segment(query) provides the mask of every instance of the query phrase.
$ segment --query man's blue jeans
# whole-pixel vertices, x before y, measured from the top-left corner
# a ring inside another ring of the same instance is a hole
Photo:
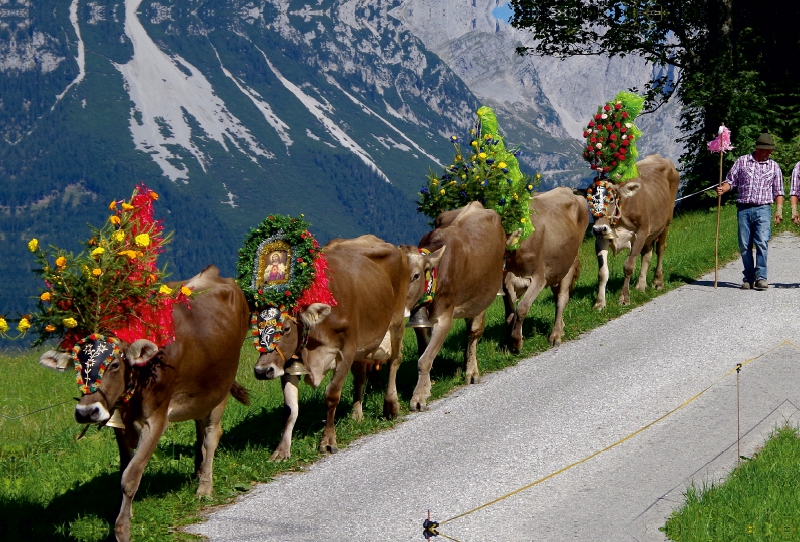
[[[769,204],[753,206],[738,205],[738,237],[740,252],[744,268],[743,272],[744,282],[752,283],[760,279],[767,280],[767,256],[768,242],[771,237],[771,208]],[[753,248],[755,248],[755,263],[753,256]]]

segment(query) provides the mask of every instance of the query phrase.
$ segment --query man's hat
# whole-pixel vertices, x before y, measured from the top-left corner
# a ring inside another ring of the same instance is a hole
[[[766,131],[760,135],[756,141],[755,149],[763,149],[774,150],[776,147],[775,143],[772,137]]]

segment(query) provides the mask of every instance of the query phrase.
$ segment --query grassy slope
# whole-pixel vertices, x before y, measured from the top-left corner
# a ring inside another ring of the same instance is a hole
[[[0,539],[53,540],[101,540],[107,537],[118,509],[118,457],[111,431],[90,429],[83,441],[74,440],[81,428],[72,420],[73,400],[77,392],[72,375],[49,372],[37,366],[38,352],[1,356],[4,377],[0,383],[0,413],[11,418],[52,404],[57,406],[17,420],[0,419]],[[323,388],[301,387],[301,414],[295,430],[291,461],[278,464],[266,461],[279,439],[282,422],[282,399],[278,382],[256,382],[251,374],[256,355],[249,346],[244,346],[238,379],[252,392],[253,404],[247,408],[231,400],[223,420],[225,432],[215,459],[215,489],[213,499],[198,501],[194,495],[196,483],[191,480],[194,424],[183,423],[170,426],[159,444],[158,453],[148,466],[134,504],[133,537],[137,540],[190,539],[188,535],[175,532],[176,527],[195,521],[203,505],[224,503],[256,482],[267,481],[280,472],[297,470],[317,459],[317,445],[324,418]],[[652,290],[631,293],[632,307],[619,307],[615,301],[621,286],[624,256],[613,257],[607,309],[600,314],[592,309],[596,288],[597,267],[592,240],[588,239],[581,248],[583,273],[565,313],[565,340],[571,340],[660,294]],[[713,268],[714,225],[716,216],[712,213],[688,213],[674,219],[664,265],[666,290],[673,289]],[[555,313],[549,289],[534,304],[524,325],[526,340],[522,354],[516,357],[499,348],[504,336],[502,306],[499,300],[489,309],[486,332],[478,350],[481,372],[495,371],[548,348],[546,339]],[[339,409],[338,440],[341,447],[362,435],[391,427],[395,422],[381,419],[382,397],[380,390],[369,390],[364,409],[365,422],[355,423],[348,416],[352,401],[352,386],[348,381]],[[441,397],[462,383],[463,321],[459,321],[445,344],[433,370],[433,398]],[[402,404],[406,405],[416,381],[416,344],[411,333],[405,338],[405,360],[397,380]],[[737,257],[734,208],[724,207],[720,247],[722,263]]]

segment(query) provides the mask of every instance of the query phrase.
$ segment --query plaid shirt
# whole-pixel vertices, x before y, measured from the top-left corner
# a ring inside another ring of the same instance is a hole
[[[796,196],[800,197],[800,161],[795,166],[792,172],[791,179],[790,192],[789,196]]]
[[[784,195],[782,173],[778,164],[772,158],[762,162],[756,161],[751,153],[738,158],[729,172],[725,180],[732,188],[738,189],[737,203],[760,205],[772,203],[776,197]]]

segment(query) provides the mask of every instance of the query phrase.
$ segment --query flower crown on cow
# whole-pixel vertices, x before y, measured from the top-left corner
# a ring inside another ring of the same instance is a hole
[[[282,317],[294,317],[313,303],[325,303],[331,306],[337,305],[329,289],[326,271],[328,267],[319,245],[308,229],[310,225],[301,214],[298,218],[281,215],[269,215],[256,228],[252,228],[239,252],[239,260],[237,266],[237,282],[243,291],[253,312],[251,323],[253,327],[254,346],[262,353],[274,351],[282,333]]]
[[[37,310],[29,324],[38,335],[33,345],[38,345],[49,339],[57,339],[61,350],[70,351],[89,336],[108,336],[130,343],[138,339],[148,339],[160,347],[174,339],[173,304],[186,302],[192,291],[186,286],[172,289],[162,282],[167,273],[156,266],[157,256],[171,239],[171,234],[164,236],[162,222],[153,219],[153,203],[159,196],[142,185],[134,189],[130,200],[112,201],[108,208],[113,212],[101,229],[91,227],[92,237],[84,243],[85,249],[78,256],[52,245],[46,250],[41,248],[37,239],[33,239],[27,244],[40,266],[33,271],[44,280],[45,288],[38,297]]]
[[[591,169],[598,171],[598,178],[606,178],[613,182],[621,182],[637,176],[636,159],[638,155],[634,142],[642,133],[635,125],[634,121],[641,111],[644,101],[644,97],[634,93],[622,91],[613,100],[599,107],[596,113],[583,132],[587,144],[582,155],[591,165]]]
[[[520,242],[529,236],[533,229],[530,216],[530,206],[531,194],[542,176],[529,177],[522,174],[517,158],[520,148],[506,149],[503,138],[500,134],[497,120],[492,108],[484,106],[477,110],[478,119],[474,129],[470,131],[470,147],[466,149],[469,153],[462,151],[459,138],[451,136],[456,155],[451,165],[447,166],[442,176],[437,176],[431,171],[427,177],[428,183],[420,192],[421,199],[417,210],[430,218],[432,223],[441,212],[462,207],[473,201],[479,201],[487,208],[493,209],[500,214],[504,230],[509,234],[521,228]]]

